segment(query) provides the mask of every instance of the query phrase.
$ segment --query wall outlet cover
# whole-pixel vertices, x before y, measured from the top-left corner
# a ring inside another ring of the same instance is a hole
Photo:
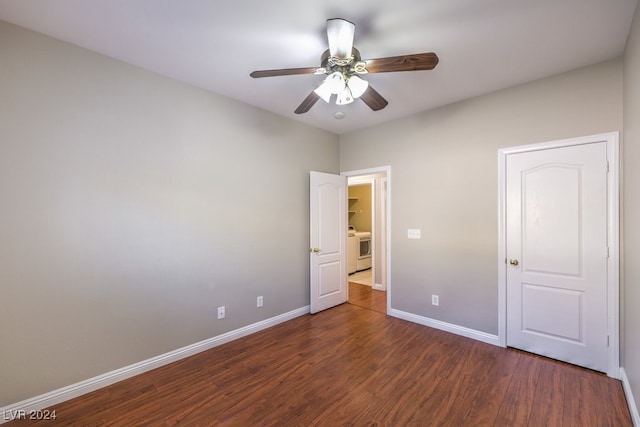
[[[408,229],[408,234],[407,232],[408,239],[420,239],[421,237],[421,230],[419,229]]]

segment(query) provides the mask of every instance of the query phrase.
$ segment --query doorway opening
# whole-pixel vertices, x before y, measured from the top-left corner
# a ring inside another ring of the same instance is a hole
[[[349,303],[376,311],[387,313],[390,303],[390,252],[388,243],[390,239],[390,166],[344,172],[341,174],[347,177],[349,194],[348,207],[347,266],[349,289]]]

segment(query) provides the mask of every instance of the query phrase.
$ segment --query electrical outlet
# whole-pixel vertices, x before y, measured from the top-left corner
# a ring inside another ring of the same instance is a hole
[[[408,229],[407,235],[408,239],[420,239],[421,237],[421,230],[419,229]]]
[[[439,306],[439,296],[437,295],[432,295],[432,305],[437,306]]]
[[[257,299],[257,307],[262,307],[263,305],[263,296],[258,296]]]
[[[222,319],[225,318],[225,307],[223,306],[219,307],[218,306],[217,317],[218,319]]]

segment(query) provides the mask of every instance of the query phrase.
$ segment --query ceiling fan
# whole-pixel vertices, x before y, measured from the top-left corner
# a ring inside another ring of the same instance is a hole
[[[329,102],[333,94],[337,95],[336,104],[343,105],[348,104],[359,98],[373,110],[377,111],[386,107],[388,102],[359,75],[370,73],[427,70],[432,70],[438,63],[439,57],[433,52],[372,59],[363,61],[358,50],[353,45],[355,26],[352,22],[339,18],[327,19],[327,32],[329,48],[321,55],[321,67],[316,67],[264,70],[254,71],[249,75],[254,78],[307,74],[323,74],[327,76],[323,82],[307,96],[294,112],[298,114],[306,113],[321,97],[325,102]]]

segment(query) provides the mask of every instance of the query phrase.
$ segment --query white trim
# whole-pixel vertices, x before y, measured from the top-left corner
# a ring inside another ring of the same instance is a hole
[[[391,251],[391,198],[392,191],[391,166],[382,166],[379,167],[341,172],[341,175],[345,176],[348,178],[364,175],[381,174],[386,174],[387,184],[386,219],[386,244],[387,242],[386,271],[387,278],[386,282],[387,300],[386,309],[388,314],[391,309]],[[375,277],[371,279],[375,282]]]
[[[506,263],[506,220],[505,215],[506,191],[505,187],[506,183],[505,172],[507,155],[511,154],[602,142],[606,142],[607,152],[607,157],[610,167],[608,183],[608,244],[610,252],[608,262],[608,288],[607,292],[608,306],[608,332],[610,340],[608,351],[608,364],[607,375],[613,378],[619,378],[620,373],[619,350],[619,229],[619,167],[619,131],[600,134],[502,149],[498,150],[498,181],[499,207],[498,223],[499,236],[498,259],[498,334],[500,345],[506,348]]]
[[[506,152],[503,148],[498,151],[498,242],[498,335],[500,346],[506,347],[506,270],[505,266],[506,262],[506,194]]]
[[[384,204],[384,209],[380,209],[380,220],[381,228],[386,232],[381,234],[379,247],[382,253],[382,256],[387,253],[387,235],[386,231],[389,227],[387,219],[387,206],[388,202],[387,193],[387,178],[386,177],[379,179],[380,187],[377,192],[380,196],[380,202]],[[387,290],[386,283],[387,283],[386,276],[387,265],[384,261],[380,267],[380,273],[381,283],[375,283],[374,279],[374,289],[385,291]]]
[[[609,167],[608,184],[608,245],[609,249],[608,272],[608,327],[610,339],[609,354],[609,365],[607,375],[614,378],[620,378],[620,315],[619,311],[620,299],[619,289],[620,255],[620,179],[619,132],[601,135],[607,138],[607,159]]]
[[[395,309],[388,310],[388,315],[394,317],[412,322],[444,331],[469,338],[489,344],[501,347],[498,336],[453,324],[448,323],[422,316]]]
[[[620,377],[623,387],[626,399],[634,426],[640,427],[640,414],[636,405],[629,381],[624,368],[620,368]]]
[[[86,380],[28,399],[0,408],[0,414],[15,414],[41,410],[135,376],[229,342],[309,313],[311,307],[305,306],[289,312],[237,329],[172,351]],[[0,416],[0,424],[11,420],[6,417]]]

